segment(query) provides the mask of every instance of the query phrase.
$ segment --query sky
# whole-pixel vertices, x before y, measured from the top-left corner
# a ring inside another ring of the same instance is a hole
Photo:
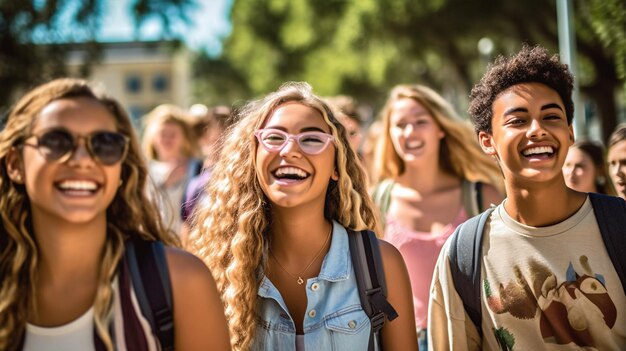
[[[180,36],[190,48],[196,50],[203,50],[212,55],[220,55],[222,47],[220,39],[226,37],[231,31],[229,16],[232,0],[195,0],[198,8],[189,13],[191,22],[188,26],[181,23],[174,24],[174,32],[183,34]],[[97,37],[98,41],[108,42],[138,40],[155,40],[160,38],[160,23],[156,18],[146,19],[139,30],[139,36],[135,38],[135,32],[130,5],[131,0],[111,0],[103,2],[108,6],[104,11],[103,19],[100,32]]]

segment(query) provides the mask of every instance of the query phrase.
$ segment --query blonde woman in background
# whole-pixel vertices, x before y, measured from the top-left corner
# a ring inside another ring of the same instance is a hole
[[[259,101],[248,104],[240,113],[240,120],[231,130],[222,149],[222,156],[214,168],[205,199],[199,206],[190,241],[196,253],[206,261],[215,276],[225,305],[234,350],[368,350],[371,323],[362,308],[349,251],[348,230],[362,230],[377,227],[376,216],[367,192],[364,173],[349,143],[344,126],[334,117],[329,107],[313,94],[307,83],[290,83]],[[396,249],[381,241],[382,260],[388,287],[388,300],[400,314],[398,318],[385,324],[382,330],[382,345],[385,350],[413,350],[417,348],[409,279],[402,258]]]
[[[496,162],[484,155],[469,124],[461,121],[448,102],[432,89],[421,85],[399,85],[392,89],[382,113],[382,132],[376,152],[375,163],[375,178],[380,181],[373,192],[374,199],[380,209],[385,223],[384,238],[399,249],[407,265],[411,280],[420,349],[427,349],[426,334],[430,282],[439,252],[444,243],[458,225],[492,204],[498,204],[502,199],[500,175]]]
[[[182,226],[181,210],[183,203],[184,192],[187,184],[191,178],[199,174],[202,169],[202,161],[194,157],[197,152],[195,136],[191,127],[189,117],[185,111],[175,105],[160,105],[151,111],[145,118],[145,129],[143,139],[144,152],[149,162],[149,175],[157,189],[155,197],[165,224],[176,233],[180,233]]]
[[[94,92],[84,80],[59,79],[35,88],[20,99],[9,115],[6,126],[0,135],[0,350],[156,350],[161,348],[139,306],[147,302],[137,295],[129,276],[128,262],[124,256],[127,243],[160,241],[169,246],[177,246],[176,238],[164,229],[155,206],[145,197],[147,169],[136,137],[127,114],[115,100]],[[228,331],[215,282],[204,264],[189,253],[167,246],[165,253],[173,297],[174,346],[176,350],[229,350]]]
[[[619,124],[611,135],[608,142],[607,162],[612,183],[617,194],[621,198],[626,199],[626,124]]]

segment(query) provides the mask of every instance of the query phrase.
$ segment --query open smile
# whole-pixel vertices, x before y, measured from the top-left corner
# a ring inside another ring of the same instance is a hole
[[[84,197],[93,195],[99,191],[102,187],[102,185],[92,180],[62,180],[64,181],[55,182],[54,185],[56,189],[65,195],[70,196]]]
[[[407,141],[405,144],[405,149],[408,151],[412,151],[417,150],[423,147],[425,143],[422,141],[418,141],[412,140],[414,141]]]
[[[536,146],[525,149],[521,151],[522,156],[529,160],[534,161],[547,160],[553,158],[556,154],[555,149],[551,146]]]
[[[297,184],[304,181],[310,177],[310,173],[307,172],[297,167],[291,166],[282,166],[271,172],[272,176],[276,179],[279,184],[286,185]]]

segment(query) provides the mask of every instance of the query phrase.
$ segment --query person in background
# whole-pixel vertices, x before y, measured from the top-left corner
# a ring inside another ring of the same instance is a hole
[[[364,138],[361,149],[361,160],[364,167],[366,171],[368,178],[368,184],[372,184],[373,179],[376,177],[376,172],[374,168],[375,152],[376,146],[381,135],[383,131],[382,121],[379,119],[375,119],[366,129],[365,138]]]
[[[156,208],[146,197],[147,168],[129,117],[117,101],[94,91],[84,80],[58,79],[37,87],[22,97],[13,108],[0,137],[0,350],[158,350],[161,346],[140,306],[148,303],[143,296],[137,296],[125,254],[128,243],[160,241],[165,244],[165,256],[171,284],[173,306],[174,348],[178,350],[229,350],[229,336],[223,309],[215,283],[209,270],[198,258],[177,248],[177,238],[164,228]]]
[[[183,197],[186,186],[190,179],[200,173],[202,166],[202,161],[196,158],[195,138],[190,125],[190,117],[185,111],[175,105],[160,105],[145,116],[145,129],[143,139],[143,146],[145,155],[148,160],[149,174],[157,190],[155,197],[165,224],[179,235],[182,227],[181,209],[183,202]]]
[[[592,141],[585,140],[574,143],[569,149],[566,160],[563,166],[563,172],[567,186],[581,192],[591,192],[614,195],[611,184],[608,179],[608,174],[606,168],[606,163],[604,153],[604,149],[602,145]]]
[[[608,164],[610,177],[617,194],[620,197],[626,199],[626,124],[620,124],[611,135],[609,139],[608,146],[607,160]]]
[[[357,105],[352,97],[344,95],[335,96],[324,98],[324,100],[335,112],[335,114],[339,121],[343,124],[346,129],[350,143],[350,145],[355,152],[360,156],[360,149],[363,139],[361,124],[362,123],[362,119],[357,108]]]
[[[460,119],[447,101],[433,90],[424,85],[398,85],[392,89],[382,113],[383,132],[379,140],[375,161],[376,179],[381,180],[373,191],[373,196],[385,223],[384,238],[399,249],[407,265],[411,281],[420,348],[427,349],[426,333],[428,309],[429,288],[438,254],[445,241],[459,224],[492,204],[498,204],[504,198],[498,188],[501,184],[499,173],[496,162],[482,153],[471,127]]]
[[[371,322],[362,308],[349,249],[349,230],[377,229],[375,210],[368,196],[364,173],[354,152],[350,147],[345,128],[334,116],[330,109],[306,83],[289,83],[259,101],[249,103],[239,114],[239,122],[231,128],[222,150],[222,156],[215,166],[207,189],[206,200],[201,202],[190,238],[190,248],[206,261],[214,274],[225,305],[234,350],[367,350],[370,340]],[[399,318],[384,323],[381,332],[383,350],[416,350],[417,346],[409,279],[402,257],[392,245],[379,241],[388,291],[387,299],[398,312]]]
[[[183,198],[183,204],[181,208],[181,214],[183,222],[180,234],[181,242],[185,245],[189,231],[189,224],[192,220],[192,215],[199,201],[201,200],[204,189],[210,178],[213,166],[219,158],[221,150],[221,140],[225,132],[229,127],[233,121],[231,107],[223,106],[217,106],[213,108],[205,110],[203,114],[193,125],[193,129],[196,134],[200,150],[204,160],[202,172],[190,180],[186,187]]]

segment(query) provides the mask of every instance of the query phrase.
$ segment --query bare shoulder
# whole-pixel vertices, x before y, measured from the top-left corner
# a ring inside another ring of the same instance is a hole
[[[496,205],[500,204],[504,198],[504,194],[500,193],[497,188],[490,184],[484,184],[482,188],[482,200],[483,204],[482,209],[486,209],[492,205],[490,204]]]
[[[383,261],[385,266],[385,270],[387,270],[387,265],[390,268],[395,267],[392,269],[402,269],[406,270],[405,263],[400,253],[397,248],[383,239],[379,239],[379,244]]]
[[[392,321],[385,324],[382,330],[382,339],[383,349],[388,350],[417,350],[417,340],[413,302],[410,281],[407,269],[404,261],[398,249],[391,244],[383,240],[379,239],[379,241],[387,286],[387,298],[390,303],[398,313],[398,317]]]
[[[215,281],[209,269],[199,258],[188,252],[175,248],[166,248],[166,254],[172,288],[174,304],[174,314],[176,350],[230,350],[230,340],[223,307]]]
[[[168,265],[171,275],[176,276],[181,280],[192,279],[192,280],[197,279],[204,275],[208,275],[213,280],[210,272],[208,268],[204,263],[204,262],[194,255],[179,248],[167,247],[165,249]]]

